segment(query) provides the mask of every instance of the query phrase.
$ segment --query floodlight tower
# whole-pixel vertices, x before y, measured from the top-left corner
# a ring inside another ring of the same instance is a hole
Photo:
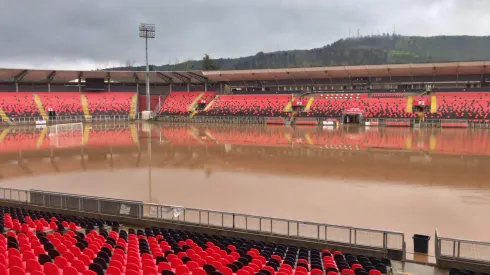
[[[155,26],[156,25],[152,24],[141,23],[139,26],[139,37],[144,38],[145,38],[145,42],[146,64],[146,99],[147,111],[150,111],[150,91],[149,74],[148,53],[148,39],[152,39],[155,38]]]

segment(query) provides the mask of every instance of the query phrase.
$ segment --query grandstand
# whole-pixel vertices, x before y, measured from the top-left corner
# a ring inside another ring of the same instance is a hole
[[[343,123],[364,123],[368,121],[373,125],[382,125],[374,120],[382,119],[385,126],[410,126],[426,122],[443,126],[469,127],[475,124],[490,125],[490,71],[489,62],[466,62],[333,67],[260,70],[222,71],[150,72],[151,108],[161,119],[177,116],[202,120],[206,117],[218,118],[243,117],[277,118],[270,123],[294,123],[298,118],[316,118],[317,125],[326,119],[336,119]],[[3,69],[0,72],[0,116],[3,122],[11,124],[26,118],[36,117],[45,120],[55,117],[76,116],[89,121],[94,117],[107,116],[135,119],[138,113],[145,109],[146,97],[143,93],[144,72],[96,71],[88,72]],[[91,79],[104,79],[104,85],[95,89],[89,84]],[[316,121],[299,119],[300,125],[306,121]]]

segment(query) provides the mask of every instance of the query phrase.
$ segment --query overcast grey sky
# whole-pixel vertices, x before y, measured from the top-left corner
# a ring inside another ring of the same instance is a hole
[[[392,32],[395,24],[397,33],[405,35],[490,35],[490,0],[261,0],[0,0],[0,67],[52,68],[65,69],[91,69],[124,64],[126,60],[132,60],[137,64],[144,63],[144,41],[138,37],[138,26],[140,22],[156,23],[156,39],[150,41],[150,63],[160,65],[166,63],[200,58],[205,52],[214,57],[234,57],[252,55],[260,51],[266,52],[291,49],[320,47],[347,36],[350,28],[353,34],[359,27],[361,35],[388,32]]]

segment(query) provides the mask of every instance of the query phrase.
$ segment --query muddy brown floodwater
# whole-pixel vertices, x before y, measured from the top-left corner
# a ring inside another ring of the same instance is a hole
[[[166,204],[300,220],[404,232],[409,252],[412,248],[411,236],[416,233],[433,236],[436,228],[442,236],[489,241],[487,215],[490,211],[490,157],[489,130],[376,128],[342,127],[337,129],[327,128],[298,128],[243,126],[238,127],[203,125],[141,125],[118,124],[88,126],[75,131],[53,134],[41,129],[27,127],[0,129],[0,186],[23,189],[34,189],[127,199]]]

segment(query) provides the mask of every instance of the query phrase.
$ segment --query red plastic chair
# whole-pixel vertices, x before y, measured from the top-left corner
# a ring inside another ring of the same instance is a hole
[[[97,273],[93,271],[89,270],[87,270],[83,272],[83,275],[97,275]]]
[[[106,271],[106,275],[121,275],[121,270],[115,266],[109,266]]]
[[[12,268],[14,266],[23,267],[24,265],[20,257],[12,255],[13,256],[9,256],[9,268]]]
[[[355,274],[353,270],[349,269],[343,269],[341,274],[344,275],[353,275]]]
[[[31,259],[26,261],[26,271],[29,273],[33,272],[34,270],[43,271],[43,270],[40,263],[37,261],[33,259]]]
[[[308,272],[306,268],[302,266],[297,266],[295,270],[296,272],[294,273],[298,272],[302,272],[308,274]]]
[[[109,264],[109,266],[113,266],[117,268],[122,272],[124,271],[124,269],[123,264],[119,261],[112,259]]]
[[[63,275],[79,275],[79,274],[77,270],[77,269],[71,266],[68,266],[63,269]]]
[[[131,270],[126,270],[125,275],[141,275],[139,271],[135,270],[133,270],[129,269]]]
[[[373,269],[372,268],[369,272],[369,275],[381,275],[382,274],[379,270]]]
[[[172,267],[166,262],[160,262],[157,269],[158,273],[160,273],[164,270],[172,270]]]
[[[338,275],[338,272],[333,271],[329,271],[326,275]]]
[[[237,271],[236,274],[237,275],[249,275],[249,272],[246,271],[242,269],[241,269]]]
[[[156,274],[157,272],[156,268],[153,266],[154,267],[150,266],[144,266],[143,269],[143,274]]]
[[[8,271],[6,267],[3,263],[0,263],[0,275],[8,275]]]
[[[10,266],[9,273],[11,275],[25,275],[25,271],[19,266],[12,266],[11,268]]]
[[[43,265],[44,269],[44,271],[45,275],[59,275],[60,273],[60,269],[62,270],[64,269],[60,268],[56,265],[52,263],[48,262]],[[58,258],[62,258],[60,257],[55,257]]]
[[[134,270],[139,272],[140,271],[140,267],[133,263],[128,263],[126,266],[127,271],[130,270]]]
[[[178,259],[179,258],[175,258],[171,260],[171,264],[172,268],[176,268],[178,266],[183,265],[183,264],[182,260]]]
[[[186,264],[186,265],[190,271],[191,271],[196,268],[199,268],[199,264],[197,262],[190,260],[192,261],[188,261]]]
[[[59,268],[63,270],[66,266],[69,266],[69,263],[67,259],[62,256],[59,256],[54,259],[54,264]]]
[[[232,269],[226,266],[221,266],[223,267],[219,268],[219,271],[224,275],[233,275],[233,271],[231,270]]]
[[[313,268],[310,272],[310,275],[322,275],[324,274],[322,270],[314,268],[314,270]]]
[[[62,254],[62,255],[66,260],[70,262],[74,260],[75,258],[75,256],[73,255],[74,254],[68,251],[67,251],[63,253]]]
[[[39,271],[36,270],[32,272],[31,271],[30,275],[45,275],[46,273]]]
[[[82,254],[78,256],[78,259],[86,266],[90,265],[91,261],[92,262],[90,258],[86,254]]]
[[[183,265],[178,265],[180,266],[175,267],[175,274],[177,275],[181,275],[186,273],[190,273],[189,268],[187,266]]]
[[[14,248],[9,248],[8,251],[8,256],[10,257],[11,255],[15,256],[19,256],[17,257],[21,258],[21,254],[19,250]]]
[[[194,269],[192,272],[192,275],[206,275],[206,271],[201,268],[196,268],[198,269]]]
[[[71,266],[75,268],[78,272],[83,273],[86,269],[86,265],[80,260],[76,259],[71,262]]]
[[[212,265],[217,269],[221,268],[223,266],[221,262],[214,260],[216,261],[212,261],[211,264]]]
[[[248,266],[243,266],[242,269],[243,270],[247,271],[249,274],[249,275],[253,275],[255,274],[254,269]]]

